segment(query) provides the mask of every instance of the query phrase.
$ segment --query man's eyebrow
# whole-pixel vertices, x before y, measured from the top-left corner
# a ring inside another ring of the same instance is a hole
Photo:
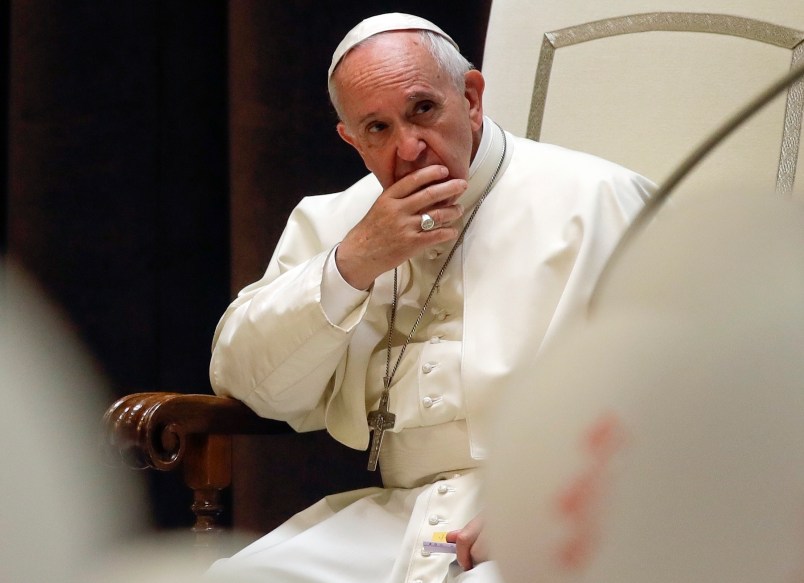
[[[414,91],[405,98],[407,102],[415,102],[423,100],[429,100],[438,101],[439,95],[438,93],[430,91]],[[378,111],[372,111],[360,117],[357,121],[357,127],[361,127],[368,122],[378,118],[379,116]]]
[[[358,121],[356,126],[361,127],[367,122],[377,118],[377,112],[370,112],[362,116]]]
[[[422,100],[424,99],[429,100],[433,100],[437,98],[436,94],[432,92],[421,91],[417,91],[412,93],[407,96],[406,101],[412,102]]]

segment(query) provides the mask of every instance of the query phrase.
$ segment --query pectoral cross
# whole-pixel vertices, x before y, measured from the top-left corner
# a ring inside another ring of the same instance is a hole
[[[374,472],[376,469],[384,432],[389,429],[393,429],[395,422],[395,415],[388,410],[389,394],[387,386],[383,392],[377,409],[369,412],[367,419],[372,436],[369,459],[367,469]]]

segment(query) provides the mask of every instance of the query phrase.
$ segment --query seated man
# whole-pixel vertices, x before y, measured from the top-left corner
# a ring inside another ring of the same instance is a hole
[[[485,455],[484,412],[504,396],[495,391],[501,378],[532,365],[538,350],[559,330],[581,317],[591,290],[610,252],[653,188],[648,180],[602,159],[511,136],[483,114],[484,77],[459,53],[454,41],[436,25],[411,15],[387,14],[366,19],[346,35],[334,54],[328,77],[331,100],[339,116],[339,136],[356,149],[371,173],[343,192],[306,198],[294,210],[264,277],[242,291],[223,316],[215,335],[210,375],[216,393],[241,399],[262,416],[284,420],[300,431],[326,428],[334,438],[353,448],[368,449],[369,470],[379,464],[384,486],[327,497],[231,558],[217,563],[211,571],[249,581],[378,583],[383,582],[497,580],[493,561],[487,561],[482,534],[479,468]],[[444,540],[456,543],[456,554],[431,551],[424,543]]]

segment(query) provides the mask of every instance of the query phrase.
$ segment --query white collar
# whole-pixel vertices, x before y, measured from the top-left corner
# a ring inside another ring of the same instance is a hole
[[[481,140],[474,158],[471,163],[468,174],[468,181],[469,185],[466,191],[459,200],[466,211],[475,205],[491,181],[503,155],[505,139],[502,129],[489,118],[484,116]],[[510,146],[506,151],[505,159],[495,179],[498,180],[510,159]]]
[[[490,135],[492,130],[490,128],[492,122],[488,117],[484,116],[481,131],[481,139],[476,153],[470,165],[468,176],[470,180],[488,153],[491,143],[491,139]]]

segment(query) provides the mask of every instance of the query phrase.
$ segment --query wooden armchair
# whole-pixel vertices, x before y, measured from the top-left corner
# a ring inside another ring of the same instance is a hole
[[[365,453],[343,447],[322,431],[296,435],[285,423],[261,418],[238,400],[210,395],[149,392],[132,394],[119,399],[107,411],[104,417],[105,445],[128,466],[139,469],[148,468],[164,471],[181,470],[185,484],[193,491],[192,510],[195,516],[194,532],[197,546],[212,555],[219,553],[219,535],[225,530],[222,518],[226,513],[224,492],[232,486],[232,521],[240,532],[258,534],[267,532],[295,513],[327,494],[360,487],[379,484],[379,476],[365,470]],[[265,464],[253,464],[254,459],[267,459]]]

